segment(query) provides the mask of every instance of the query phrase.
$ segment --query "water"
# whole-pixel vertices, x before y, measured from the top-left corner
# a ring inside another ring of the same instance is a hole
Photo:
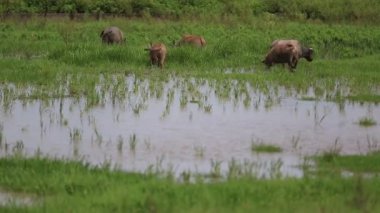
[[[372,104],[340,103],[321,101],[303,101],[298,98],[304,95],[313,96],[312,91],[302,94],[280,88],[271,88],[264,93],[251,85],[234,81],[221,82],[192,79],[180,79],[174,78],[166,82],[141,80],[128,76],[120,85],[101,83],[96,87],[96,95],[91,98],[67,98],[43,100],[35,99],[18,99],[6,104],[3,98],[0,114],[0,123],[2,130],[1,156],[18,152],[28,155],[40,154],[54,157],[85,160],[95,165],[111,164],[123,170],[144,172],[150,169],[170,170],[177,175],[186,172],[208,173],[216,170],[222,173],[228,172],[232,161],[253,166],[258,176],[269,176],[275,170],[287,176],[303,176],[298,166],[304,162],[304,157],[335,149],[339,150],[341,154],[357,154],[380,149],[380,126],[376,125],[368,128],[361,127],[358,123],[361,118],[369,117],[380,123],[380,106]],[[257,153],[252,152],[251,145],[260,143],[274,145],[282,148],[282,152],[274,154]]]
[[[12,205],[19,206],[31,205],[35,202],[35,198],[32,198],[32,196],[29,196],[25,194],[19,193],[14,193],[2,191],[0,191],[0,206]]]

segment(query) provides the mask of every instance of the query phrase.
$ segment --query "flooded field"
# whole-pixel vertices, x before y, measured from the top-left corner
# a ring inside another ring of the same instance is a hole
[[[313,88],[303,92],[268,85],[265,90],[243,81],[172,78],[164,81],[141,79],[131,76],[106,78],[102,77],[92,93],[80,98],[70,97],[70,86],[60,86],[51,98],[39,98],[37,88],[17,88],[13,85],[3,85],[0,96],[0,156],[12,154],[34,155],[83,160],[95,165],[108,165],[128,171],[170,171],[177,175],[188,172],[224,174],[231,171],[232,167],[241,169],[241,172],[255,172],[260,176],[272,175],[277,172],[291,176],[302,176],[302,170],[298,167],[305,163],[305,157],[332,150],[344,154],[366,153],[380,148],[380,105],[368,103],[330,102],[326,101],[327,92],[317,98]],[[253,151],[252,146],[263,144],[279,147],[281,151],[273,154]],[[372,125],[362,125],[363,118],[372,121]]]

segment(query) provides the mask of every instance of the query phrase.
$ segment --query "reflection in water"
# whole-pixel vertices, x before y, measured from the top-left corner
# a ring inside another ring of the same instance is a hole
[[[71,98],[60,95],[50,99],[30,98],[23,94],[32,94],[35,88],[17,89],[11,85],[3,87],[1,96],[0,127],[0,151],[2,155],[18,152],[30,155],[36,154],[85,160],[97,165],[108,163],[129,171],[142,171],[158,169],[169,169],[178,175],[188,172],[233,174],[236,170],[248,172],[255,171],[259,175],[275,174],[279,171],[286,175],[301,176],[303,172],[296,167],[304,162],[303,157],[325,151],[338,146],[342,154],[364,153],[379,148],[380,132],[379,125],[367,128],[358,125],[358,121],[363,117],[369,117],[380,122],[380,107],[373,104],[346,104],[311,100],[300,98],[314,96],[312,88],[303,93],[281,88],[273,88],[269,86],[264,91],[244,81],[191,79],[174,78],[167,81],[144,80],[129,76],[107,79],[103,78],[93,91],[82,98]],[[284,151],[274,154],[253,153],[251,147],[256,141],[280,147]],[[70,88],[60,88],[62,92]]]

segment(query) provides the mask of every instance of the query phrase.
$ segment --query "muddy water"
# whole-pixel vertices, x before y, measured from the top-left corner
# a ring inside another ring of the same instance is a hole
[[[5,206],[9,205],[20,206],[31,205],[34,203],[35,199],[34,199],[30,196],[23,194],[19,193],[15,193],[11,192],[0,191],[0,206]]]
[[[103,82],[97,86],[95,98],[69,98],[42,100],[16,99],[5,107],[4,98],[0,110],[0,123],[2,130],[1,155],[11,154],[17,152],[28,155],[40,154],[55,157],[85,160],[96,165],[109,164],[128,171],[146,171],[150,169],[171,170],[177,175],[185,171],[204,173],[214,171],[227,172],[232,161],[252,166],[258,175],[267,175],[275,169],[284,175],[301,176],[303,172],[297,168],[303,161],[303,157],[334,149],[343,154],[365,153],[380,148],[380,126],[376,125],[368,128],[361,127],[358,123],[361,118],[368,116],[380,124],[380,106],[372,104],[346,103],[338,103],[322,101],[305,101],[298,99],[304,95],[313,96],[312,90],[302,94],[279,88],[271,88],[263,92],[246,83],[213,81],[190,79],[174,79],[164,82],[156,82],[128,77],[116,88],[115,83],[107,84]],[[284,150],[280,153],[274,154],[254,153],[251,149],[252,144],[260,143],[279,146]]]

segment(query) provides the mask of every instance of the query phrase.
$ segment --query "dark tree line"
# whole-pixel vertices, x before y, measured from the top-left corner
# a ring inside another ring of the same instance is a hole
[[[64,13],[74,17],[77,13],[86,14],[92,14],[99,17],[103,14],[109,14],[121,16],[136,17],[148,16],[168,18],[199,16],[235,16],[247,18],[265,14],[273,14],[279,17],[284,17],[294,19],[318,19],[323,21],[358,20],[377,22],[380,17],[380,1],[378,0],[316,0],[311,1],[301,0],[241,0],[237,1],[227,0],[0,0],[0,11],[3,15],[16,14],[40,14],[45,16],[50,13]]]

